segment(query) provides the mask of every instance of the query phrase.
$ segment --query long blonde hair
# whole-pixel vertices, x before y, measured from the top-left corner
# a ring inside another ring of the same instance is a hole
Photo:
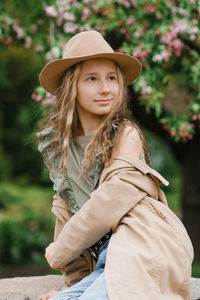
[[[127,118],[125,113],[127,101],[127,93],[124,76],[119,67],[116,64],[117,73],[117,77],[119,85],[119,94],[110,111],[103,119],[92,139],[86,147],[85,152],[84,160],[86,163],[83,171],[86,172],[90,166],[94,163],[97,153],[100,152],[100,158],[104,166],[109,165],[113,149],[118,146],[120,134],[123,128],[126,126],[127,122],[137,129],[142,140],[145,157],[147,163],[150,164],[148,147],[142,132],[135,122]],[[67,70],[58,84],[58,88],[56,92],[57,100],[48,117],[48,121],[46,126],[54,126],[57,132],[57,139],[55,142],[55,150],[58,146],[61,153],[61,165],[63,169],[63,173],[67,168],[67,160],[70,138],[80,135],[81,131],[81,126],[76,107],[77,83],[80,73],[80,62]],[[101,144],[101,150],[99,148]]]

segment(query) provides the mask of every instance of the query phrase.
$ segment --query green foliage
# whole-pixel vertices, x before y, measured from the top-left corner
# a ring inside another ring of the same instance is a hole
[[[19,19],[21,20],[23,24],[27,25],[28,22],[30,22],[30,20],[33,20],[38,17],[38,13],[43,11],[42,6],[42,4],[40,0],[30,1],[31,0],[26,0],[20,1],[22,0],[18,0],[12,1],[14,0],[8,0],[4,1],[2,0],[1,3],[1,10],[5,12],[9,15],[17,19]],[[24,16],[23,17],[23,18],[20,17]]]
[[[41,262],[42,260],[44,249],[48,246],[49,242],[46,235],[46,232],[38,228],[37,230],[30,227],[30,222],[27,226],[27,222],[17,222],[16,220],[0,218],[0,232],[1,246],[0,251],[1,263],[4,264],[9,262],[11,264],[33,262]],[[32,219],[32,224],[39,222],[37,219],[35,220]]]
[[[61,50],[68,39],[76,33],[87,29],[97,29],[105,36],[116,50],[132,55],[140,59],[143,65],[143,73],[133,87],[139,94],[138,99],[146,108],[147,112],[153,110],[158,120],[176,141],[187,141],[192,139],[199,125],[200,113],[200,89],[198,84],[200,77],[200,59],[199,55],[200,27],[200,10],[198,1],[193,0],[185,1],[159,1],[155,0],[149,1],[144,0],[136,1],[127,0],[113,1],[96,1],[58,0],[46,3],[42,1],[44,17],[41,22],[40,16],[42,12],[38,11],[38,19],[32,27],[20,27],[12,10],[8,10],[9,14],[3,14],[1,21],[2,27],[2,43],[6,45],[18,40],[26,47],[34,46],[33,50],[41,54],[47,61],[61,57]],[[180,113],[178,108],[174,111],[174,107],[168,109],[163,101],[166,89],[169,84],[177,85],[173,78],[177,73],[182,74],[187,78],[185,89],[185,95],[182,95],[182,100],[185,104],[185,110]],[[42,104],[49,102],[44,100],[43,90],[40,99]],[[38,101],[39,97],[33,97]],[[188,104],[187,100],[188,96],[190,100]],[[47,99],[50,94],[46,94]]]
[[[38,82],[38,78],[36,77],[37,71],[40,68],[41,58],[34,53],[21,47],[14,47],[14,46],[6,48],[1,46],[0,49],[0,58],[2,67],[0,71],[0,91],[1,89],[0,114],[0,179],[4,180],[13,177],[19,177],[24,180],[26,177],[26,182],[44,182],[41,166],[42,161],[36,147],[36,139],[34,135],[36,131],[36,123],[42,114],[42,110],[35,101],[30,101],[30,92]]]
[[[113,1],[80,1],[74,0],[24,1],[26,2],[9,0],[0,2],[0,8],[2,12],[0,19],[0,40],[1,48],[0,58],[2,63],[0,74],[1,101],[0,106],[2,113],[0,117],[0,122],[4,129],[3,134],[0,133],[0,152],[1,157],[5,156],[8,162],[7,172],[0,176],[4,178],[10,174],[23,177],[32,182],[40,181],[47,182],[40,167],[41,160],[31,137],[35,125],[42,115],[40,106],[29,99],[33,89],[32,98],[43,105],[54,102],[55,98],[40,87],[34,89],[38,84],[38,74],[44,64],[43,60],[48,61],[62,57],[62,49],[67,40],[77,32],[90,29],[98,29],[111,44],[115,50],[135,56],[142,62],[143,66],[142,74],[133,86],[138,96],[137,101],[146,108],[147,112],[154,111],[158,120],[176,142],[191,140],[198,131],[200,119],[200,89],[198,83],[200,79],[200,63],[199,52],[200,30],[199,5],[197,1],[161,1],[153,0],[149,2],[144,0],[136,1],[127,0]],[[170,97],[174,88],[184,91],[180,96],[178,102]],[[13,149],[20,156],[18,160],[13,159]],[[182,85],[178,83],[182,80]]]
[[[0,253],[0,264],[12,264],[29,263],[33,262],[38,263],[43,261],[44,250],[52,239],[53,235],[54,219],[50,212],[50,204],[52,197],[52,192],[48,189],[41,188],[34,186],[24,186],[8,183],[0,183],[0,238],[1,242]]]
[[[0,182],[0,202],[3,207],[4,205],[4,210],[0,210],[0,214],[2,217],[2,213],[6,218],[12,218],[14,215],[16,220],[23,221],[27,221],[32,217],[30,216],[41,219],[40,227],[42,225],[44,230],[49,228],[45,228],[46,221],[52,220],[52,216],[50,212],[51,204],[53,193],[52,188],[43,188],[38,186],[30,185],[18,184],[10,182]]]
[[[200,265],[199,261],[195,256],[192,266],[192,276],[198,278],[200,278]]]
[[[162,176],[166,178],[170,185],[166,187],[165,186],[161,186],[166,195],[169,207],[182,219],[181,195],[183,178],[182,177],[181,170],[172,152],[166,143],[166,142],[156,136],[151,132],[144,130],[145,134],[149,147],[150,155],[151,159],[152,167],[159,172]]]

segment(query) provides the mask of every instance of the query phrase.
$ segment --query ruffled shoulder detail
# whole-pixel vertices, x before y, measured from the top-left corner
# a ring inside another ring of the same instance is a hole
[[[53,153],[54,149],[53,145],[56,140],[56,129],[53,127],[48,127],[50,128],[46,128],[40,132],[36,134],[40,142],[39,143],[38,148],[39,152],[41,152],[43,156],[44,160],[44,161],[48,168],[48,160]]]
[[[53,188],[59,195],[63,199],[69,202],[69,206],[71,211],[75,213],[79,208],[75,199],[71,184],[69,179],[67,173],[63,174],[61,164],[61,154],[59,149],[55,150],[55,142],[57,138],[57,130],[53,127],[49,127],[38,133],[37,134],[39,141],[38,149],[41,153],[43,157],[43,160],[49,171],[50,179],[53,183]]]

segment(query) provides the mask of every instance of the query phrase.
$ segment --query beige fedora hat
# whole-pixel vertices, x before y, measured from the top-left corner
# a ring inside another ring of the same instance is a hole
[[[115,52],[105,40],[100,33],[94,30],[89,30],[77,34],[70,39],[65,46],[63,53],[63,58],[55,60],[49,63],[45,66],[41,72],[40,77],[40,83],[46,90],[52,94],[55,94],[60,79],[65,71],[73,65],[88,59],[103,58],[111,59],[117,63],[125,76],[126,82],[127,85],[131,84],[138,76],[140,74],[142,66],[140,62],[135,58],[131,56],[121,53]]]

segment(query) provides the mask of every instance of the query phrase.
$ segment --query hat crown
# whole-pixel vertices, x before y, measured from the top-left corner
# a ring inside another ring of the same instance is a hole
[[[78,57],[92,55],[102,53],[114,53],[114,51],[110,46],[105,40],[99,32],[92,30],[90,31],[85,31],[78,34],[71,38],[67,43],[64,49],[63,54],[63,58]]]
[[[88,31],[84,31],[75,35],[75,36],[68,40],[65,46],[63,53],[63,57],[59,59],[50,62],[45,66],[41,72],[40,77],[40,82],[43,87],[52,94],[56,94],[57,89],[61,81],[60,81],[63,76],[64,72],[74,65],[78,63],[83,62],[84,60],[101,58],[113,60],[119,67],[123,73],[125,77],[125,84],[127,85],[134,81],[139,75],[142,67],[141,63],[137,59],[132,56],[123,53],[115,52],[111,47],[106,41],[100,33],[94,30],[90,30]]]

